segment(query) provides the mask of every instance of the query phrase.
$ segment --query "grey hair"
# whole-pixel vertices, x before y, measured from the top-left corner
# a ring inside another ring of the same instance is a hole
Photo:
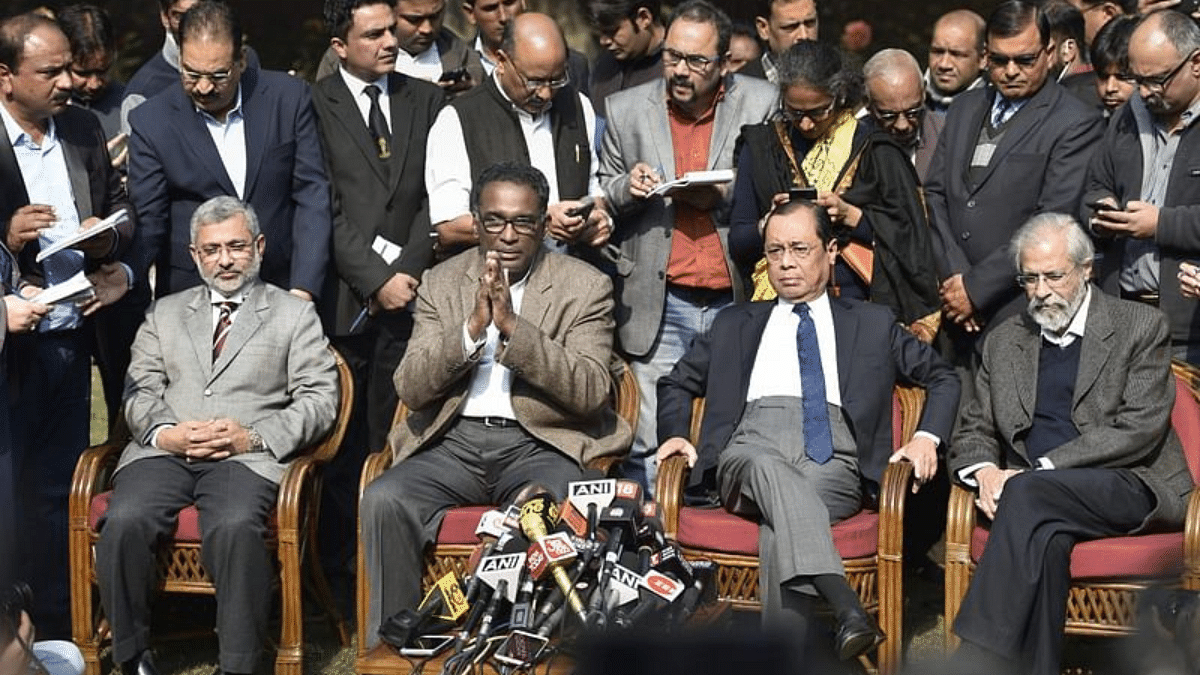
[[[888,77],[906,68],[914,72],[920,77],[921,68],[916,58],[906,50],[894,48],[888,48],[880,51],[867,60],[863,67],[863,76],[868,83],[876,78]]]
[[[239,214],[243,215],[252,239],[257,239],[261,232],[256,214],[252,206],[246,204],[234,197],[222,195],[210,199],[199,206],[193,214],[190,223],[190,231],[191,243],[195,245],[200,228],[204,226],[223,222]]]
[[[1030,218],[1013,236],[1010,250],[1016,269],[1021,270],[1021,255],[1023,251],[1043,240],[1045,232],[1061,232],[1065,235],[1068,258],[1077,266],[1084,266],[1092,263],[1094,256],[1094,249],[1091,239],[1073,216],[1061,213],[1041,213]]]

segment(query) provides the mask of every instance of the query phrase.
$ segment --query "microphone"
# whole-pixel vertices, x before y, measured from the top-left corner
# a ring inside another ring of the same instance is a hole
[[[522,506],[519,521],[522,530],[531,541],[540,542],[547,537],[547,520],[552,524],[557,517],[557,506],[549,495],[543,493],[533,497]],[[583,605],[562,565],[550,565],[549,569],[571,608],[582,621],[586,619]]]
[[[621,554],[623,541],[626,536],[631,536],[637,531],[637,517],[641,512],[641,486],[633,481],[619,480],[615,487],[615,497],[600,517],[600,526],[606,531],[608,538],[600,571],[597,577],[596,588],[590,599],[588,608],[593,613],[600,609],[604,601],[608,582],[613,568]]]

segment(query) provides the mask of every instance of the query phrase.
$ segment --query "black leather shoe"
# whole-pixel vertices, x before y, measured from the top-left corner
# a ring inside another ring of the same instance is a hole
[[[862,611],[858,611],[848,615],[839,623],[835,637],[836,645],[839,658],[844,661],[858,657],[883,642],[887,638],[869,615]]]
[[[123,675],[158,675],[158,671],[154,665],[150,650],[145,650],[135,658],[122,664],[121,668]]]

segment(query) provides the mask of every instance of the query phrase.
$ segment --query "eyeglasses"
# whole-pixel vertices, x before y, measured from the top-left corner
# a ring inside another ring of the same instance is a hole
[[[252,242],[243,240],[239,240],[223,244],[211,244],[198,248],[192,247],[192,250],[197,252],[200,258],[204,260],[209,261],[219,258],[223,251],[227,251],[231,258],[247,258],[252,254],[253,248]]]
[[[229,68],[224,70],[210,73],[205,73],[197,72],[185,69],[181,69],[182,79],[189,84],[196,84],[202,79],[208,79],[214,86],[219,87],[228,82],[233,77],[233,68]]]
[[[1174,78],[1194,57],[1199,50],[1192,50],[1179,64],[1166,74],[1159,76],[1146,76],[1130,75],[1130,81],[1142,88],[1151,91],[1163,92]]]
[[[494,235],[501,234],[510,224],[518,235],[531,236],[537,235],[542,219],[526,216],[519,216],[512,218],[505,218],[495,215],[482,216],[480,221],[485,232]]]
[[[806,110],[800,110],[792,109],[781,103],[776,112],[777,119],[793,124],[799,124],[805,117],[814,123],[818,123],[828,118],[832,113],[836,105],[836,101],[831,101],[826,107]]]
[[[893,124],[902,116],[911,123],[915,123],[920,119],[924,112],[924,105],[918,105],[916,107],[900,111],[891,111],[878,109],[873,106],[871,108],[872,114],[879,122],[889,125]]]
[[[694,54],[685,54],[677,50],[670,48],[664,48],[662,51],[662,61],[664,65],[670,68],[675,66],[682,61],[686,62],[688,68],[692,71],[698,73],[705,73],[722,59],[720,56],[705,56]]]
[[[1037,287],[1040,281],[1044,280],[1049,287],[1057,289],[1063,286],[1065,282],[1077,268],[1077,266],[1065,271],[1054,271],[1042,273],[1025,273],[1017,275],[1015,278],[1019,286],[1029,289],[1033,289]]]
[[[555,79],[532,79],[527,77],[518,69],[510,57],[507,62],[521,81],[523,85],[528,92],[534,92],[544,87],[548,88],[552,91],[556,91],[566,86],[570,83],[570,79],[569,72],[564,74],[561,78]]]
[[[765,248],[764,253],[768,261],[775,263],[781,262],[784,258],[785,254],[790,253],[795,260],[807,260],[811,255],[821,247],[813,244],[793,243],[788,245],[772,245]]]
[[[1006,68],[1010,62],[1016,64],[1019,69],[1026,69],[1032,67],[1042,55],[1044,51],[1037,52],[1012,56],[994,53],[988,53],[987,58],[990,67],[997,68]]]

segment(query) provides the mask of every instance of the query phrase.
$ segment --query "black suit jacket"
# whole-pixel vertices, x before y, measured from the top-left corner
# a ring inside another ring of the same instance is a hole
[[[104,133],[97,117],[90,111],[70,105],[53,118],[59,140],[63,144],[64,155],[80,222],[92,216],[104,218],[122,208],[129,209],[130,219],[118,227],[116,249],[101,259],[88,261],[91,265],[119,258],[132,241],[134,230],[133,210],[129,206],[118,172],[112,168]],[[16,210],[31,203],[5,126],[0,125],[0,205],[0,221],[3,225],[5,236],[12,216]],[[21,274],[40,284],[44,278],[41,265],[33,262],[40,247],[36,240],[25,246],[19,255]]]
[[[1075,213],[1081,198],[1088,160],[1103,131],[1103,118],[1054,82],[1048,82],[1014,116],[979,182],[973,182],[969,167],[981,129],[990,110],[995,90],[990,87],[967,91],[954,98],[925,179],[926,197],[945,278],[962,272],[968,294],[979,315],[988,323],[1020,311],[1025,301],[1013,279],[1016,272],[1008,246],[1011,236],[1030,216],[1043,212]]]
[[[1159,252],[1159,279],[1160,307],[1168,317],[1172,339],[1179,342],[1200,343],[1200,303],[1182,296],[1177,275],[1181,261],[1195,261],[1200,254],[1200,131],[1193,123],[1182,131],[1168,180],[1164,202],[1160,209],[1155,241]],[[1084,200],[1080,215],[1085,223],[1092,212],[1085,205],[1111,196],[1120,205],[1143,198],[1141,194],[1144,160],[1138,131],[1130,103],[1116,112],[1093,158],[1088,172]],[[1100,284],[1108,293],[1119,293],[1118,281],[1127,237],[1109,238],[1096,238],[1097,248],[1103,256],[1099,271]]]
[[[339,282],[331,304],[334,330],[338,335],[347,331],[360,308],[394,273],[404,273],[418,279],[432,261],[433,251],[424,178],[426,138],[445,97],[438,86],[394,72],[389,77],[392,157],[382,163],[352,93],[337,71],[314,85],[314,100],[324,155],[332,185],[333,259]],[[377,234],[404,248],[399,258],[389,265],[371,247]]]
[[[884,306],[860,301],[830,298],[838,349],[837,358],[842,409],[858,446],[859,469],[874,495],[892,450],[892,394],[896,380],[925,387],[928,394],[919,427],[947,442],[953,427],[961,386],[953,368],[926,345],[898,325],[892,312]],[[763,332],[775,301],[736,304],[720,312],[708,333],[696,339],[687,353],[658,384],[658,434],[660,443],[671,437],[689,438],[693,398],[702,396],[706,398],[697,463],[691,474],[693,486],[716,467],[718,458],[744,414],[748,386]],[[793,352],[778,358],[797,358]]]
[[[286,74],[247,67],[240,81],[245,130],[247,159],[244,198],[255,210],[267,244],[260,277],[283,288],[299,288],[319,296],[329,258],[331,226],[330,195],[308,84]],[[237,196],[203,118],[180,86],[174,86],[147,100],[130,114],[131,134],[129,145],[129,191],[140,221],[131,259],[136,273],[143,277],[152,263],[157,263],[156,295],[160,296],[202,283],[189,253],[191,216],[198,206],[214,196]]]

